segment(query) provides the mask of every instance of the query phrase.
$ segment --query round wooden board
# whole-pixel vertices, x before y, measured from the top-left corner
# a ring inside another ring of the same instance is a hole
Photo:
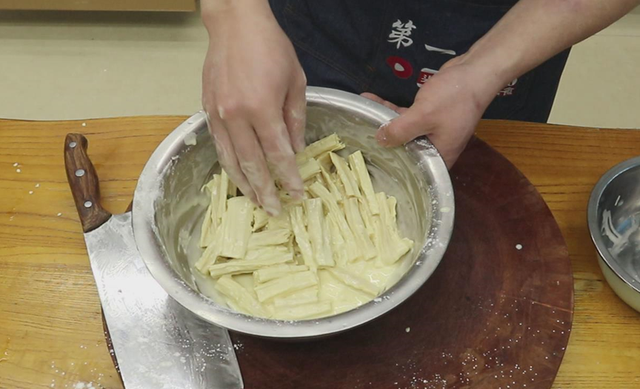
[[[232,333],[246,389],[429,388],[550,388],[560,366],[569,337],[573,313],[573,281],[568,252],[560,230],[546,204],[531,183],[506,159],[481,140],[474,139],[451,172],[456,196],[456,219],[453,237],[446,255],[434,274],[418,292],[399,307],[373,322],[340,335],[311,342],[290,343],[273,341]]]

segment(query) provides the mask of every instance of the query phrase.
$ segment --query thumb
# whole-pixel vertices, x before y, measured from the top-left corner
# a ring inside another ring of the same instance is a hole
[[[403,112],[400,116],[381,126],[376,134],[376,138],[379,144],[385,147],[394,147],[399,146],[412,140],[421,135],[425,134],[427,129],[424,122],[424,117],[418,109],[412,107]]]

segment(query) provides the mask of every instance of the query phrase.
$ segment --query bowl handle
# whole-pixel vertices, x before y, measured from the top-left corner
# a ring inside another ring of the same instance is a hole
[[[112,215],[102,207],[100,201],[100,197],[99,180],[95,169],[87,154],[88,142],[84,135],[71,133],[66,136],[64,148],[65,162],[65,167],[68,181],[82,225],[84,233],[89,232],[99,227],[107,221]]]

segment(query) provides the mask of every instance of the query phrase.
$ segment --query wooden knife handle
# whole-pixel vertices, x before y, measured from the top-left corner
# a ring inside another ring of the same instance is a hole
[[[112,215],[100,205],[100,197],[99,180],[94,167],[87,154],[88,142],[86,138],[80,134],[67,134],[64,149],[66,174],[79,216],[85,233],[89,232],[99,227],[107,221]]]

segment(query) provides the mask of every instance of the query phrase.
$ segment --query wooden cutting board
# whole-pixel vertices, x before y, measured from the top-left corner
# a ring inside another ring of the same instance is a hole
[[[429,388],[550,388],[560,366],[569,337],[573,314],[573,280],[568,252],[559,228],[546,204],[531,183],[506,159],[481,140],[474,139],[451,172],[456,195],[456,218],[453,237],[446,255],[434,274],[418,292],[399,307],[374,322],[337,336],[311,342],[290,343],[267,340],[231,333],[247,389]]]
[[[0,295],[0,389],[24,389],[73,387],[80,382],[96,382],[109,389],[122,388],[106,347],[100,317],[100,304],[76,213],[66,180],[61,150],[67,133],[81,131],[87,135],[92,146],[90,153],[102,182],[103,202],[111,212],[123,212],[129,203],[141,169],[159,142],[186,118],[162,116],[55,122],[0,121]],[[637,389],[640,381],[640,315],[617,298],[602,276],[586,223],[585,211],[591,190],[601,175],[614,165],[637,155],[640,148],[640,131],[583,128],[509,121],[481,121],[477,134],[515,164],[538,189],[550,207],[567,241],[574,271],[575,309],[571,339],[553,387],[589,389]],[[245,343],[239,351],[241,359],[248,350]],[[465,173],[459,165],[453,174]],[[332,374],[332,368],[326,368],[323,374]],[[272,385],[267,380],[259,387]],[[474,176],[470,172],[461,178]]]

